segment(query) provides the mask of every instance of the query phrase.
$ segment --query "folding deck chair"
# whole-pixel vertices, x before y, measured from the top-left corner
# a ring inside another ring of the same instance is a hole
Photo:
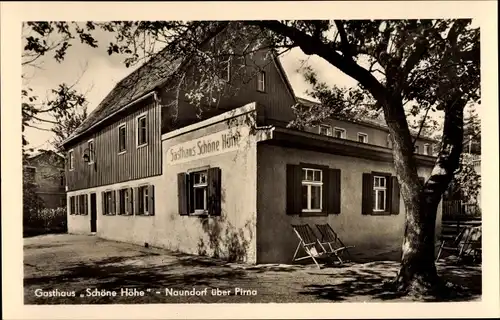
[[[323,252],[318,252],[316,245],[318,240],[312,229],[307,223],[303,225],[291,225],[294,231],[299,239],[299,243],[296,249],[292,260],[293,262],[306,259],[311,258],[319,269],[321,268],[317,261],[317,259],[327,255]],[[297,256],[301,247],[302,247],[306,254],[305,256],[299,257]]]
[[[472,227],[463,227],[455,238],[450,239],[444,236],[441,240],[441,244],[438,253],[436,257],[437,262],[441,256],[441,254],[445,251],[452,253],[456,255],[458,260],[462,259],[463,255],[467,253],[470,247],[471,243],[470,239],[474,233]]]
[[[341,264],[345,263],[342,258],[345,253],[349,258],[349,260],[353,260],[351,256],[348,249],[355,246],[346,246],[341,240],[331,226],[328,223],[320,225],[316,224],[316,227],[321,235],[321,238],[317,240],[320,246],[325,253],[329,254],[334,255]]]

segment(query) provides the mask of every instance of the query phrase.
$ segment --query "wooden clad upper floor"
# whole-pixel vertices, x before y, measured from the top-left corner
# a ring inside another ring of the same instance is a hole
[[[67,186],[69,191],[105,185],[157,175],[161,174],[161,156],[160,109],[153,96],[151,95],[132,109],[114,119],[110,119],[109,123],[100,130],[86,136],[82,136],[78,143],[68,146],[67,151],[66,168]]]

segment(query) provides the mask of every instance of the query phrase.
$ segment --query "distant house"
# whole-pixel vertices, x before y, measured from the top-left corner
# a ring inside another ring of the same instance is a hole
[[[43,200],[45,208],[51,208],[66,207],[65,177],[64,172],[65,160],[63,156],[51,150],[44,150],[28,156],[24,165],[25,177],[31,180],[35,185],[35,193]]]
[[[317,126],[298,130],[288,128],[286,124],[295,119],[293,105],[314,106],[314,102],[297,98],[277,57],[267,52],[255,54],[253,63],[237,66],[237,61],[225,66],[223,80],[239,89],[237,95],[220,99],[217,110],[198,119],[195,107],[182,97],[165,89],[179,63],[170,64],[164,53],[160,53],[121,81],[63,144],[66,154],[66,171],[68,191],[68,232],[85,234],[95,233],[102,238],[139,244],[146,244],[201,255],[206,254],[253,263],[290,262],[298,242],[290,224],[330,223],[348,245],[354,245],[353,255],[374,258],[401,257],[401,240],[404,234],[405,211],[394,169],[392,147],[388,129],[384,124],[368,120],[352,121],[330,119]],[[432,153],[434,141],[421,136],[416,144],[419,148],[415,157],[419,177],[429,177],[436,158]],[[254,76],[249,81],[238,83],[232,76],[233,69],[252,68]],[[439,209],[436,233],[440,230],[441,209]],[[178,107],[173,120],[172,100]]]

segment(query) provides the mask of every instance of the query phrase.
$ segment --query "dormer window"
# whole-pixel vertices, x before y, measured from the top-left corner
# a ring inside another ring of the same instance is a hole
[[[424,144],[424,148],[423,151],[424,155],[430,155],[431,153],[430,144],[426,144],[428,143]]]
[[[345,139],[346,137],[346,130],[342,128],[336,128],[338,127],[334,128],[334,134],[335,138]]]
[[[360,133],[362,132],[358,133],[358,142],[364,143],[368,143],[368,135],[364,133]]]
[[[319,134],[321,135],[332,136],[332,130],[331,126],[327,125],[319,125]]]

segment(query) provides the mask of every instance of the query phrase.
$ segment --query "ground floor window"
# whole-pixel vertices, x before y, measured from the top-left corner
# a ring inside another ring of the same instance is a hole
[[[117,213],[121,215],[132,215],[133,213],[133,189],[129,188],[123,188],[125,189],[121,189],[117,192],[119,193],[118,200],[118,208]]]
[[[71,215],[75,215],[76,213],[76,200],[75,196],[71,196],[70,199],[70,213]]]
[[[78,196],[78,214],[83,215],[87,215],[88,213],[88,208],[87,195],[85,194],[83,194]]]
[[[362,213],[368,215],[385,215],[398,214],[399,212],[400,193],[397,178],[389,173],[377,172],[363,173],[362,194]]]
[[[178,192],[179,214],[182,215],[221,215],[221,170],[215,167],[201,170],[194,170],[190,172],[180,173],[178,175]]]
[[[136,191],[136,204],[137,210],[134,212],[138,215],[154,215],[154,185],[144,185],[138,187]]]
[[[323,171],[318,169],[306,168],[301,169],[303,173],[302,182],[302,212],[321,212],[323,199],[322,197],[323,181]]]
[[[106,192],[102,192],[103,210],[103,214],[106,215],[111,215],[115,214],[114,207],[114,191],[104,191]]]

